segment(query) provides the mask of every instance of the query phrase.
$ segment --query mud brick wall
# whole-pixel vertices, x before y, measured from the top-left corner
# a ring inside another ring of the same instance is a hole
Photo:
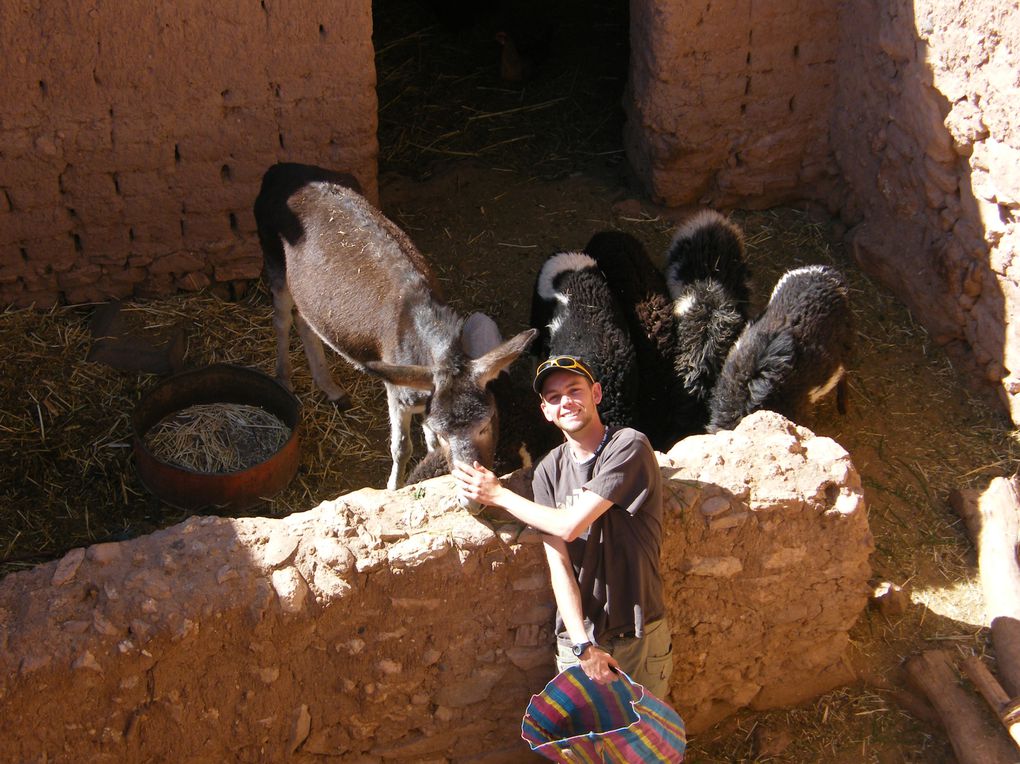
[[[655,200],[670,206],[698,203],[713,206],[769,207],[792,198],[826,197],[839,180],[830,145],[828,125],[833,103],[838,32],[837,3],[796,0],[757,2],[750,0],[697,0],[691,3],[631,0],[631,63],[625,105],[628,117],[624,136],[628,158]]]
[[[49,306],[58,302],[78,303],[135,295],[153,295],[258,277],[261,266],[251,209],[262,172],[278,159],[316,163],[353,171],[374,199],[376,192],[376,100],[370,0],[259,2],[90,3],[55,0],[44,3],[8,4],[0,16],[0,216],[0,304]]]
[[[832,122],[833,145],[849,191],[842,211],[848,222],[860,224],[851,232],[857,258],[867,271],[903,299],[940,345],[947,346],[958,368],[995,393],[1016,422],[1020,422],[1020,272],[1017,214],[1020,202],[1020,10],[1014,5],[983,0],[962,4],[945,0],[905,1],[854,0],[846,4],[840,35],[838,99]]]

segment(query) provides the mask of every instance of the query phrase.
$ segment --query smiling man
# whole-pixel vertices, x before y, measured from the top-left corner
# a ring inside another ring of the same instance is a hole
[[[557,668],[561,670],[578,663],[594,681],[609,682],[620,669],[660,698],[666,698],[672,666],[671,635],[665,612],[659,559],[662,533],[662,482],[654,452],[644,434],[627,427],[613,428],[603,425],[597,408],[602,396],[601,386],[582,359],[557,355],[539,365],[534,381],[544,416],[564,433],[565,442],[545,456],[534,471],[532,502],[502,486],[493,473],[478,464],[456,463],[453,472],[463,497],[501,508],[542,533],[557,609]]]

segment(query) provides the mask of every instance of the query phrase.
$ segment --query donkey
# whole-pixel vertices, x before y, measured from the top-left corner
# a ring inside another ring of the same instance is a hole
[[[347,392],[333,380],[326,363],[322,341],[361,371],[380,377],[385,382],[390,423],[391,470],[386,486],[392,490],[403,485],[405,468],[411,452],[410,425],[413,414],[425,412],[423,431],[430,452],[442,439],[454,459],[492,466],[495,444],[493,420],[495,401],[486,384],[514,361],[530,344],[536,331],[526,330],[474,360],[466,355],[462,343],[463,319],[445,303],[432,269],[405,233],[360,195],[356,181],[348,175],[308,165],[280,163],[265,172],[253,209],[273,300],[277,350],[277,378],[292,390],[288,350],[291,325],[296,325],[316,385],[341,409],[351,406]]]

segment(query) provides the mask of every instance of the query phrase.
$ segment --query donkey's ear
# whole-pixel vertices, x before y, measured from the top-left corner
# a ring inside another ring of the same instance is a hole
[[[369,361],[364,364],[366,371],[394,385],[432,391],[434,385],[431,367],[416,365],[403,365],[391,364],[380,361]]]
[[[462,330],[461,339],[462,348],[468,357],[472,359],[477,359],[498,346],[503,340],[497,325],[492,319],[483,313],[474,312],[465,319]]]
[[[472,361],[472,369],[479,386],[483,388],[503,370],[516,360],[521,353],[525,351],[537,334],[537,329],[529,329],[504,342],[478,359]]]

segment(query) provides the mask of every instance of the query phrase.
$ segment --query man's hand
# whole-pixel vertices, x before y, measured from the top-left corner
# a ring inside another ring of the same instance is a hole
[[[616,672],[620,670],[620,665],[610,654],[596,645],[591,645],[584,653],[579,660],[580,665],[587,676],[594,681],[603,684],[607,684],[619,677]]]
[[[489,470],[476,461],[471,465],[455,460],[453,469],[451,473],[457,482],[458,492],[461,497],[486,505],[495,506],[501,506],[498,500],[502,487],[497,477]]]

